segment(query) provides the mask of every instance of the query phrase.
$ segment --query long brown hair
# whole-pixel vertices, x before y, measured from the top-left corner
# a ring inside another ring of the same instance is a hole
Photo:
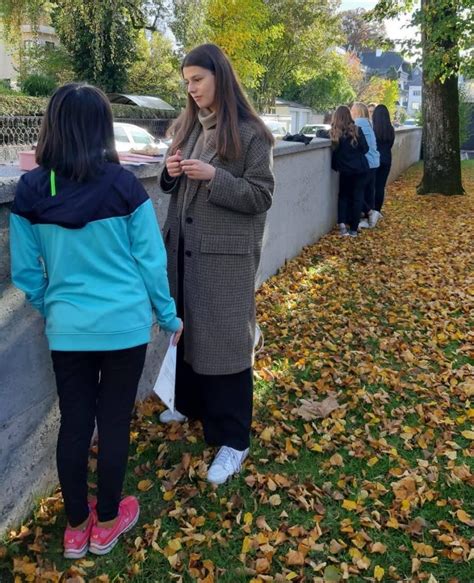
[[[113,117],[109,101],[104,93],[96,87],[82,83],[69,83],[58,88],[49,100],[42,123],[36,148],[36,162],[48,170],[54,170],[60,175],[79,182],[91,179],[98,175],[106,161],[119,164],[119,160],[115,145],[113,126]]]
[[[218,155],[221,159],[228,160],[237,159],[242,152],[239,128],[239,121],[249,121],[254,125],[257,132],[271,144],[275,143],[273,136],[258,116],[245,94],[240,84],[229,60],[220,48],[213,44],[203,44],[190,51],[185,57],[181,66],[181,73],[185,67],[196,66],[206,69],[212,72],[215,78],[215,101],[217,121],[216,126],[216,142]],[[174,153],[185,145],[197,120],[199,108],[188,92],[186,108],[171,127],[169,133],[174,137],[169,153]]]
[[[358,129],[351,115],[350,109],[346,105],[342,105],[337,107],[337,108],[333,115],[330,132],[331,140],[336,143],[339,143],[340,139],[346,137],[351,138],[351,145],[354,146],[358,143]]]

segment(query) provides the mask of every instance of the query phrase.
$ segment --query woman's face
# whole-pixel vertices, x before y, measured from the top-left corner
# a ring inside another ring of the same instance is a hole
[[[183,77],[187,87],[188,92],[197,104],[200,109],[205,108],[214,110],[215,106],[215,77],[213,73],[207,69],[197,66],[189,66],[183,68]]]

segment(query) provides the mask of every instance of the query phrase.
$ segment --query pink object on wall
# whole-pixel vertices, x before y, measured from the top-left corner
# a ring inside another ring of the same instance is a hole
[[[37,167],[38,165],[35,160],[35,150],[27,151],[18,152],[19,164],[20,169],[27,171],[31,170]]]

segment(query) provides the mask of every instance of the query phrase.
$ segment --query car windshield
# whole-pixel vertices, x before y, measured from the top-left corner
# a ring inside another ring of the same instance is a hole
[[[300,131],[300,133],[314,133],[316,130],[316,126],[312,125],[305,125]]]
[[[147,132],[143,130],[132,129],[130,133],[133,141],[138,144],[142,144],[146,145],[155,143],[154,142],[154,138]]]
[[[129,140],[125,131],[122,127],[118,126],[114,126],[114,135],[116,140],[120,142],[128,142]]]

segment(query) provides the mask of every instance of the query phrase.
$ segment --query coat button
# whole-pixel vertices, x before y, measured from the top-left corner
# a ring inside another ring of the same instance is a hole
[[[187,257],[191,257],[192,256],[192,252],[188,250],[187,251],[186,249],[185,254]]]
[[[192,217],[187,217],[186,219],[186,223],[190,224],[194,222],[193,221]]]

